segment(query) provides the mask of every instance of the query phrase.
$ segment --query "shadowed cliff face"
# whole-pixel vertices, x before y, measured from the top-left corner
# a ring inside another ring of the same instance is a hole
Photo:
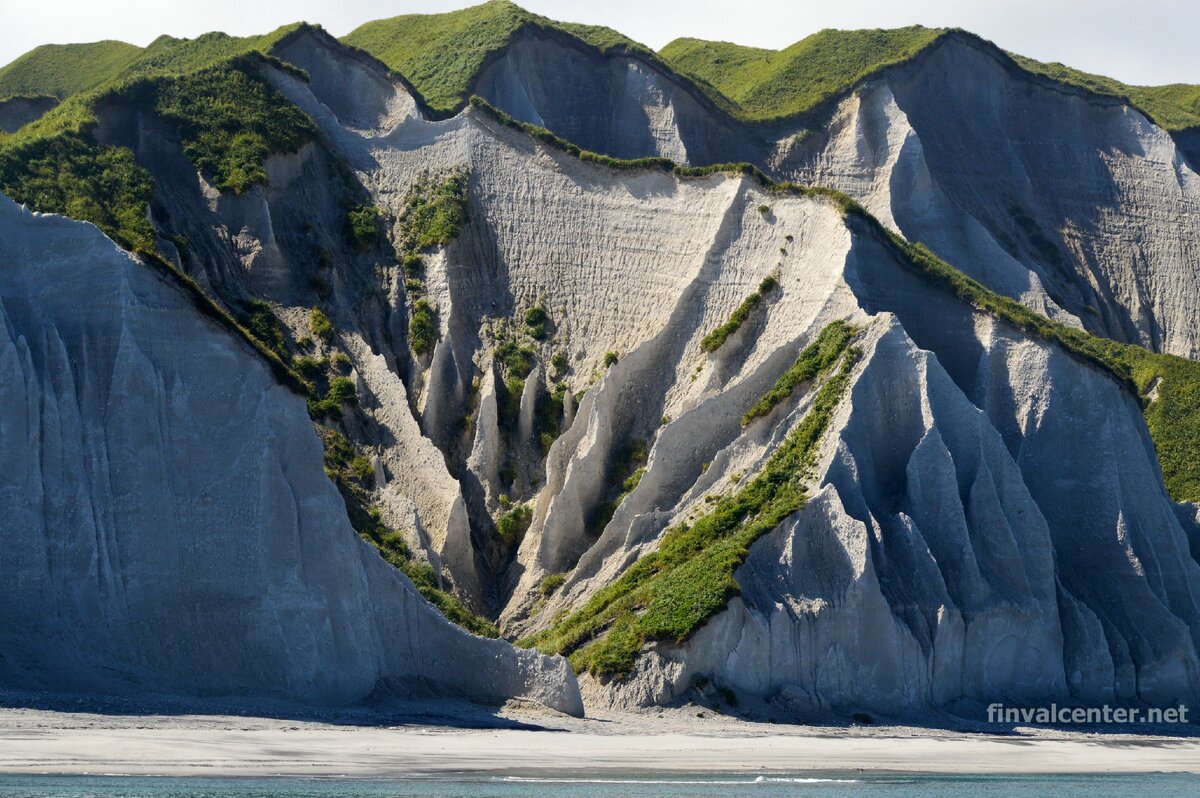
[[[776,164],[779,173],[849,191],[911,240],[919,240],[994,289],[1053,315],[1059,307],[1099,334],[1190,358],[1200,353],[1194,320],[1200,310],[1200,245],[1195,232],[1200,214],[1200,177],[1171,136],[1125,104],[1049,85],[1017,74],[988,48],[954,41],[864,87],[837,109],[827,140]]]
[[[337,491],[321,471],[321,449],[301,399],[277,383],[257,356],[199,314],[182,293],[122,252],[90,225],[29,213],[0,198],[0,235],[4,242],[0,286],[0,315],[5,333],[0,344],[0,437],[3,456],[0,579],[0,679],[7,688],[105,693],[152,692],[210,696],[269,696],[319,704],[348,704],[371,696],[452,695],[492,702],[523,695],[570,713],[581,709],[566,663],[514,650],[505,643],[473,637],[442,618],[351,529]]]
[[[13,97],[0,101],[0,131],[11,132],[39,118],[57,105],[58,99],[51,97]]]
[[[498,58],[483,71],[476,83],[475,92],[514,117],[546,128],[583,148],[623,158],[663,156],[681,163],[701,164],[755,159],[756,149],[739,125],[725,117],[693,87],[632,55],[601,55],[561,37],[529,31],[518,35]]]
[[[658,548],[669,530],[693,523],[755,478],[814,409],[824,376],[806,380],[757,420],[743,417],[832,321],[854,324],[861,356],[801,479],[811,501],[755,542],[733,574],[741,593],[686,641],[650,643],[625,679],[583,678],[586,701],[619,708],[675,701],[707,679],[782,717],[861,709],[912,716],[997,700],[1194,701],[1200,696],[1200,570],[1194,508],[1169,501],[1137,401],[1107,373],[1052,344],[997,323],[914,274],[872,226],[846,219],[827,198],[769,192],[742,174],[686,179],[658,170],[612,169],[547,146],[475,109],[431,122],[399,80],[323,35],[307,30],[275,52],[310,78],[264,66],[266,79],[317,123],[323,136],[296,153],[267,159],[268,182],[236,196],[215,191],[188,162],[170,128],[115,107],[100,127],[110,142],[129,145],[156,182],[155,222],[181,267],[229,304],[266,299],[291,342],[315,335],[310,308],[319,303],[335,330],[310,352],[343,356],[356,399],[338,410],[337,423],[368,459],[370,503],[440,581],[514,637],[553,628]],[[78,675],[45,664],[81,643],[60,630],[0,661],[20,683],[67,681],[91,690],[99,666],[171,690],[196,679],[211,691],[280,692],[313,700],[350,701],[379,684],[487,697],[525,696],[574,712],[579,696],[566,665],[453,630],[350,530],[299,399],[91,228],[9,208],[12,228],[63,227],[62,259],[9,245],[15,267],[0,280],[10,339],[6,434],[58,456],[12,455],[10,496],[25,544],[7,560],[45,602],[74,602],[64,618],[107,612],[106,628],[158,630],[140,660],[120,657],[117,637]],[[888,224],[949,254],[986,283],[1068,323],[1078,323],[1076,251],[1061,242],[1061,263],[1037,260],[1069,224],[1111,224],[1112,251],[1156,258],[1187,242],[1157,221],[1135,233],[1122,208],[1150,219],[1191,206],[1163,199],[1171,143],[1129,110],[1028,86],[960,42],[870,85],[836,108],[827,134],[762,147],[761,164],[848,191]],[[597,150],[736,161],[749,138],[729,135],[698,99],[635,59],[595,59],[554,39],[527,37],[487,68],[480,85],[490,101]],[[465,183],[466,221],[407,273],[387,244],[357,245],[347,237],[347,200],[367,191],[395,247],[404,249],[410,212],[455,175]],[[231,665],[200,673],[166,623],[195,596],[194,606],[226,608],[189,619],[193,634],[257,640],[254,661],[216,647]],[[1008,128],[987,135],[1022,142],[1060,102],[1074,103],[1041,145],[1010,149],[995,181],[968,144],[977,117]],[[73,294],[29,297],[37,279],[91,258],[116,266],[89,277],[87,324],[69,315]],[[1098,193],[1104,181],[1135,197],[1106,213],[1049,193],[1069,177],[1056,152]],[[44,503],[47,461],[77,464],[54,478],[96,510],[80,520]],[[186,556],[207,564],[172,584],[172,603],[145,608]],[[429,307],[434,343],[418,352],[409,333],[420,300]],[[1097,140],[1078,138],[1098,113],[1123,139],[1097,155]],[[988,199],[995,186],[1018,192],[1033,223]],[[1106,313],[1116,319],[1133,301],[1113,270]],[[32,599],[20,598],[10,628],[40,630]],[[991,115],[956,108],[950,99],[972,88]],[[70,436],[57,408],[85,398]],[[1174,296],[1186,274],[1164,270],[1160,297]],[[1187,305],[1147,299],[1156,322]],[[704,340],[732,318],[741,319],[718,346]],[[164,508],[183,521],[162,537]],[[1192,192],[1190,172],[1177,171],[1177,191]],[[90,588],[63,591],[63,572]],[[304,669],[314,661],[334,664],[332,675]]]

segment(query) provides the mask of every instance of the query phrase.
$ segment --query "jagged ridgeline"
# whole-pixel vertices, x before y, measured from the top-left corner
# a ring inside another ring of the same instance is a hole
[[[340,41],[305,23],[261,36],[40,47],[0,71],[0,192],[41,216],[4,204],[3,369],[25,437],[84,470],[40,468],[13,454],[7,496],[76,496],[76,502],[8,507],[80,568],[76,582],[122,584],[123,567],[149,569],[77,673],[53,671],[73,640],[31,601],[12,596],[0,632],[63,641],[0,668],[0,687],[41,672],[81,690],[155,689],[334,700],[432,691],[494,701],[522,695],[571,712],[584,700],[612,707],[713,699],[758,718],[961,711],[1001,695],[1033,701],[1195,700],[1200,690],[1200,399],[1196,222],[1200,212],[1196,89],[1132,87],[1010,55],[961,30],[823,31],[779,52],[681,38],[656,53],[608,29],[554,22],[503,1],[458,11],[369,22]],[[38,294],[38,275],[57,268],[92,301],[86,326],[71,321],[70,301]],[[177,596],[215,608],[187,630],[196,648],[183,665],[169,629]],[[51,600],[62,589],[30,544],[4,563]],[[134,663],[121,636],[141,627],[165,630]],[[69,510],[83,501],[113,510],[94,531]],[[221,666],[213,640],[254,641]],[[85,600],[93,617],[120,591],[99,589]]]

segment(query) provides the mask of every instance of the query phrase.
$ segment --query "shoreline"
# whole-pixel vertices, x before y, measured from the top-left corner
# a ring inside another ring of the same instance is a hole
[[[426,711],[415,724],[375,726],[322,721],[197,714],[161,715],[117,714],[0,708],[0,774],[255,777],[280,776],[299,777],[398,778],[536,774],[540,776],[671,773],[765,775],[774,773],[827,775],[945,774],[1014,775],[1200,772],[1200,738],[1020,728],[1007,735],[901,726],[841,727],[769,725],[681,710],[575,719],[524,707],[502,710],[497,718],[509,728],[430,725]],[[459,717],[466,725],[477,721],[464,712]]]

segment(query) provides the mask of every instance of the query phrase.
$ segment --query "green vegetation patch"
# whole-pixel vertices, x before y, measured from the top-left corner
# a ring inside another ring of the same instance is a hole
[[[779,377],[774,386],[745,413],[742,419],[743,425],[769,414],[776,406],[790,398],[798,387],[822,374],[837,360],[854,334],[854,328],[840,319],[824,327],[815,341],[803,350],[793,365]]]
[[[770,120],[802,114],[846,92],[859,82],[887,67],[909,60],[945,35],[947,30],[913,26],[886,30],[822,30],[781,51],[775,51],[693,39],[678,39],[665,46],[659,55],[678,71],[714,88],[738,105],[737,115],[748,120]]]
[[[558,23],[531,13],[506,0],[493,0],[484,4],[443,14],[411,14],[366,23],[342,38],[343,43],[365,50],[405,77],[423,97],[428,106],[436,111],[447,113],[460,109],[485,65],[507,47],[512,38],[522,29],[558,32],[575,38],[603,52],[620,47],[654,59],[652,51],[610,29],[597,26]]]
[[[370,246],[378,240],[379,228],[379,213],[375,206],[367,204],[351,208],[347,215],[351,238],[360,249],[364,249]]]
[[[496,531],[499,538],[507,544],[511,545],[520,541],[531,524],[533,516],[532,507],[527,504],[520,504],[503,513],[496,521]]]
[[[252,299],[250,303],[250,312],[246,325],[250,332],[281,359],[285,362],[291,360],[291,354],[288,348],[286,330],[268,303],[260,299]]]
[[[565,583],[566,575],[561,573],[553,573],[545,575],[539,584],[539,594],[543,597],[547,597],[553,594],[560,587]]]
[[[312,334],[327,344],[331,342],[335,332],[333,324],[325,313],[319,308],[315,307],[310,310],[310,316],[309,321]]]
[[[155,240],[154,231],[145,212],[153,192],[153,180],[147,171],[136,165],[131,150],[97,145],[84,133],[70,132],[52,137],[22,141],[7,147],[0,141],[0,189],[15,201],[41,212],[56,213],[93,223],[125,249],[153,249]]]
[[[419,356],[425,356],[432,352],[438,340],[438,326],[436,310],[428,300],[422,298],[417,300],[413,303],[409,326],[409,342],[413,352]]]
[[[700,347],[705,352],[714,352],[722,346],[730,336],[734,334],[749,318],[754,309],[764,300],[766,296],[778,286],[778,280],[773,276],[767,276],[760,284],[757,290],[745,298],[741,304],[735,309],[727,321],[709,333],[701,340]]]
[[[422,175],[408,191],[400,217],[400,248],[405,253],[415,254],[427,249],[447,244],[456,237],[467,220],[467,191],[468,175],[463,171],[456,171],[442,178],[434,178],[427,174]]]
[[[175,124],[180,132],[185,154],[218,190],[240,193],[268,179],[262,163],[273,153],[293,152],[316,138],[316,128],[306,114],[289,102],[257,74],[255,60],[251,57],[239,57],[223,64],[182,77],[163,80],[153,87],[156,113]]]
[[[735,104],[735,115],[747,120],[764,121],[804,114],[852,89],[855,85],[887,68],[912,59],[951,32],[947,29],[932,29],[916,26],[885,30],[822,30],[780,51],[688,38],[675,39],[658,53],[673,68]],[[1107,77],[1086,73],[1058,63],[1045,63],[1012,53],[1008,54],[1025,71],[1094,93],[1130,102],[1168,131],[1200,126],[1200,85],[1131,86]]]
[[[0,98],[27,95],[49,95],[61,99],[73,94],[95,88],[116,77],[131,66],[142,54],[142,48],[120,41],[106,40],[87,44],[42,45],[24,54],[0,70]]]
[[[618,678],[630,672],[643,645],[649,641],[682,642],[740,592],[733,575],[746,559],[751,544],[805,505],[804,481],[812,470],[816,449],[849,382],[850,372],[862,353],[844,341],[840,368],[819,387],[808,413],[787,436],[756,477],[732,495],[724,496],[693,525],[682,524],[666,531],[657,550],[636,561],[617,581],[598,592],[583,606],[548,629],[518,642],[546,653],[567,654],[575,671]]]
[[[496,347],[494,353],[495,360],[500,363],[506,375],[520,379],[524,379],[532,370],[536,363],[536,356],[534,351],[531,347],[519,343],[511,337],[504,337]]]
[[[527,310],[524,315],[524,322],[526,326],[526,330],[531,337],[537,340],[544,340],[547,336],[547,326],[551,321],[550,315],[544,306],[540,302]]]

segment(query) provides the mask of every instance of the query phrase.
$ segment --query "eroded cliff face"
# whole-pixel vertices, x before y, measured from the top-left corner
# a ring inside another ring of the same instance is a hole
[[[756,545],[736,577],[743,594],[683,646],[652,646],[627,680],[584,679],[587,700],[614,707],[668,702],[705,678],[794,715],[830,709],[911,713],[994,700],[1195,700],[1199,688],[1200,570],[1190,550],[1186,511],[1169,501],[1136,399],[1097,368],[973,311],[909,271],[875,232],[846,223],[834,207],[818,199],[763,193],[750,179],[720,175],[686,181],[654,171],[613,171],[547,148],[471,110],[451,120],[430,123],[415,113],[388,131],[353,132],[314,87],[280,74],[274,84],[318,120],[383,207],[395,213],[420,174],[461,169],[470,173],[469,221],[456,240],[425,263],[429,295],[436,301],[441,336],[418,386],[422,429],[442,447],[465,488],[479,584],[492,584],[491,607],[511,635],[546,629],[656,548],[667,528],[702,515],[709,503],[755,473],[806,412],[811,394],[794,398],[766,421],[743,426],[742,415],[829,321],[845,318],[864,329],[864,357],[824,446],[809,505]],[[496,324],[530,347],[538,364],[505,408]],[[561,435],[542,453],[531,433],[538,401],[560,381],[580,397],[562,409]],[[769,274],[780,285],[719,350],[705,353],[699,344]],[[506,501],[529,504],[532,520],[518,543],[499,543],[487,534]],[[1014,293],[1062,316],[1047,292],[1013,259]],[[646,446],[637,479],[623,490],[614,483],[631,440]],[[552,319],[548,340],[521,337],[522,313],[542,305]],[[866,173],[861,184],[889,223],[888,182]],[[337,53],[315,44],[303,56],[306,70]],[[472,419],[465,432],[450,423],[465,413]],[[543,591],[546,577],[561,575],[562,585]],[[561,349],[569,368],[549,365]]]
[[[1087,328],[1105,336],[1188,357],[1200,355],[1195,319],[1200,311],[1200,244],[1196,233],[1200,210],[1200,175],[1170,135],[1129,106],[1048,83],[1020,72],[993,48],[968,38],[951,38],[915,61],[867,84],[835,109],[828,131],[801,145],[780,147],[769,161],[775,174],[845,190],[911,240],[920,241],[985,284],[1053,317],[1064,309]]]
[[[546,127],[585,148],[621,157],[664,155],[693,166],[740,161],[754,162],[775,178],[832,187],[850,194],[908,239],[921,242],[986,285],[1052,317],[1115,339],[1190,358],[1200,354],[1194,318],[1200,306],[1200,258],[1196,234],[1200,192],[1193,131],[1173,137],[1130,106],[1029,75],[993,46],[965,33],[948,36],[920,56],[863,83],[849,96],[800,120],[758,125],[740,123],[656,66],[617,53],[602,57],[534,36],[519,40],[478,80],[477,93],[517,118]]]
[[[109,693],[150,692],[206,696],[268,696],[321,704],[346,704],[377,696],[453,695],[492,703],[522,696],[568,712],[582,711],[567,664],[470,635],[446,621],[349,526],[341,498],[321,469],[321,448],[301,398],[279,385],[258,356],[199,313],[184,294],[115,246],[91,225],[29,213],[0,197],[0,239],[4,240],[0,301],[4,334],[0,340],[0,451],[3,456],[0,572],[0,679],[6,688]]]
[[[700,164],[753,159],[756,147],[742,135],[740,126],[727,119],[700,91],[635,55],[612,53],[602,56],[563,37],[546,32],[525,31],[518,35],[476,81],[475,92],[514,117],[548,129],[583,148],[623,158],[663,156],[681,163]]]
[[[356,396],[335,421],[370,462],[370,501],[446,586],[513,637],[549,629],[658,547],[668,530],[693,521],[758,474],[812,409],[818,386],[806,384],[761,419],[745,415],[830,322],[849,321],[862,351],[806,479],[809,503],[755,543],[735,575],[741,594],[683,643],[648,645],[627,679],[583,678],[587,701],[616,708],[671,702],[707,680],[789,718],[831,710],[918,714],[995,700],[1194,701],[1200,698],[1200,536],[1196,508],[1169,500],[1136,399],[1103,370],[976,311],[913,272],[880,233],[819,196],[770,192],[742,174],[683,179],[660,170],[614,170],[541,143],[475,109],[431,122],[400,79],[311,29],[289,39],[274,53],[310,76],[264,67],[268,81],[315,120],[323,135],[296,153],[267,160],[268,183],[236,196],[215,192],[186,160],[171,129],[114,108],[100,128],[155,175],[161,248],[225,303],[266,300],[291,344],[312,335],[310,307],[321,305],[335,330],[310,352],[343,357]],[[119,631],[198,606],[197,633],[263,640],[257,656],[202,674],[185,647],[157,640],[133,661],[116,642],[97,648],[98,663],[171,690],[197,679],[211,691],[266,690],[318,700],[349,700],[382,683],[494,698],[522,694],[571,712],[579,696],[565,665],[449,628],[349,527],[300,399],[89,227],[11,212],[11,225],[68,225],[71,247],[119,265],[86,278],[116,281],[132,299],[96,304],[94,321],[69,315],[70,297],[25,300],[28,330],[55,330],[69,355],[11,355],[10,408],[92,396],[77,415],[102,426],[68,448],[44,410],[13,412],[6,423],[45,450],[86,451],[86,474],[65,481],[95,512],[60,522],[42,503],[45,462],[14,456],[14,495],[31,530],[17,562],[49,602],[61,572],[41,540],[89,529],[80,543],[54,544],[90,586],[75,617],[105,611]],[[886,224],[930,245],[991,286],[1065,322],[1080,324],[1076,250],[1052,240],[1050,222],[995,216],[983,159],[962,150],[976,119],[952,103],[964,80],[995,112],[995,125],[1041,124],[1013,110],[1025,101],[1043,117],[1072,102],[1049,141],[1005,153],[1016,199],[1056,213],[1158,276],[1157,258],[1187,257],[1187,235],[1161,221],[1167,210],[1186,222],[1194,177],[1153,129],[1123,107],[1043,94],[956,44],[864,88],[837,109],[828,136],[798,140],[787,130],[760,151],[777,173],[834,185],[857,197]],[[552,128],[588,119],[575,143],[619,154],[719,159],[695,138],[708,111],[632,58],[599,67],[561,42],[529,37],[488,68],[482,84],[501,108]],[[356,246],[346,235],[347,197],[364,188],[399,247],[414,194],[451,176],[464,176],[467,220],[449,240],[422,250],[419,280],[388,245]],[[1047,193],[1068,178],[1050,153],[1067,153],[1091,191],[1134,196],[1105,214]],[[80,262],[19,250],[3,298],[10,319],[34,274]],[[1165,269],[1150,315],[1188,314],[1185,269]],[[10,673],[35,680],[50,655],[80,644],[54,631],[52,649],[2,656]],[[180,580],[176,604],[140,609],[186,556],[209,563]],[[427,352],[410,347],[409,323],[425,300],[437,339]],[[1097,152],[1071,132],[1095,124],[1099,113],[1120,145]],[[1105,313],[1115,318],[1134,300],[1112,287],[1125,279],[1107,260]],[[760,298],[722,344],[703,342],[756,292]],[[597,99],[584,108],[562,92],[595,73]],[[27,597],[10,627],[40,629]],[[186,522],[163,544],[161,506]],[[224,566],[246,593],[228,612]],[[14,354],[38,339],[9,322]],[[1188,347],[1182,326],[1172,321],[1167,348]],[[1176,164],[1173,205],[1163,163]],[[343,658],[334,674],[304,668]],[[1016,129],[996,132],[1000,144],[1027,135]],[[60,372],[88,388],[56,388]],[[198,512],[188,495],[212,496]],[[628,139],[628,152],[598,145]],[[1063,261],[1037,260],[1055,246]]]

